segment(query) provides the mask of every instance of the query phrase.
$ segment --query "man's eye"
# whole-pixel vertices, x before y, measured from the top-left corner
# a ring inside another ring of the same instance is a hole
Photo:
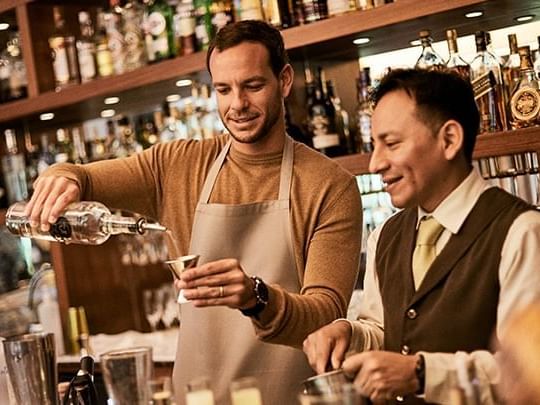
[[[223,95],[228,93],[229,91],[229,89],[227,88],[215,88],[216,92]]]
[[[247,85],[246,88],[247,89],[251,91],[258,91],[262,89],[264,85],[262,84],[254,84],[252,85]]]

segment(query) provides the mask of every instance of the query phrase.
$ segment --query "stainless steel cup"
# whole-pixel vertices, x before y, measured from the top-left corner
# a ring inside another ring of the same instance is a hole
[[[317,375],[307,379],[302,382],[303,390],[305,394],[313,395],[334,394],[341,393],[344,385],[350,382],[344,373],[342,369],[339,369]]]
[[[3,341],[4,352],[10,379],[17,403],[24,404],[58,405],[57,388],[57,371],[54,334],[49,333],[41,334],[28,334],[11,337]]]
[[[185,255],[177,258],[173,260],[169,260],[165,262],[168,266],[175,279],[180,279],[181,272],[186,269],[196,267],[200,256],[198,255]],[[184,297],[182,289],[178,296],[177,301],[180,305],[190,301]]]
[[[148,384],[153,374],[152,347],[140,347],[134,348],[111,351],[100,355],[100,360],[105,384],[108,395],[115,405],[148,405],[150,398]]]

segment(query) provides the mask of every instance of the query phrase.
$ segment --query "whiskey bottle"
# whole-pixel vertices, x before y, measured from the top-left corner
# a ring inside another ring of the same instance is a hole
[[[60,163],[71,162],[72,160],[73,147],[68,135],[67,131],[63,128],[58,128],[56,132],[55,155],[55,162]]]
[[[476,101],[480,115],[480,133],[501,131],[507,129],[506,105],[504,96],[501,67],[496,57],[487,51],[487,45],[485,33],[479,30],[475,35],[477,54],[471,64],[471,79]]]
[[[373,146],[371,134],[371,126],[372,106],[369,97],[370,97],[369,93],[371,89],[371,84],[370,71],[369,66],[360,71],[360,75],[357,81],[357,90],[358,102],[356,122],[358,131],[357,141],[360,143],[357,148],[360,153],[371,153],[373,150]]]
[[[265,19],[263,8],[261,0],[240,0],[240,20],[260,20],[264,21]]]
[[[78,15],[81,33],[81,37],[76,42],[81,82],[87,82],[92,80],[97,76],[96,55],[96,45],[94,41],[94,28],[93,28],[89,13],[85,11],[81,11]]]
[[[52,153],[48,135],[45,133],[40,135],[40,152],[37,165],[38,175],[40,175],[50,166],[55,163],[55,159],[53,153]]]
[[[150,6],[148,10],[148,28],[152,38],[152,49],[154,56],[154,60],[158,61],[170,58],[176,56],[173,20],[173,10],[166,0],[155,0]]]
[[[4,132],[7,154],[2,157],[2,168],[7,194],[8,203],[10,204],[28,198],[28,191],[26,179],[26,172],[25,159],[22,153],[19,153],[16,138],[15,131],[11,129],[6,129]]]
[[[509,48],[510,50],[509,56],[506,62],[503,66],[502,73],[503,71],[503,79],[508,100],[512,94],[514,94],[516,87],[520,80],[520,56],[518,52],[518,47],[516,34],[509,34],[508,37]]]
[[[62,213],[55,223],[51,225],[49,231],[44,231],[39,227],[31,227],[29,219],[25,214],[26,202],[18,202],[10,206],[6,214],[6,227],[12,233],[19,236],[52,241],[56,241],[68,244],[73,243],[79,244],[96,245],[104,243],[111,235],[124,234],[143,234],[147,231],[166,231],[165,227],[157,223],[153,223],[144,218],[135,216],[131,217],[113,214],[106,206],[98,202],[83,201],[70,204]]]
[[[519,47],[520,65],[520,77],[518,82],[512,95],[510,104],[512,116],[512,129],[532,126],[540,124],[540,90],[539,81],[535,74],[531,59],[529,46]]]
[[[470,67],[468,63],[463,60],[459,54],[458,50],[457,39],[457,31],[454,29],[450,29],[446,31],[446,36],[449,52],[449,58],[446,64],[446,68],[458,74],[462,77],[468,81],[470,80]]]
[[[23,60],[20,44],[20,37],[18,33],[12,33],[6,47],[8,57],[8,61],[10,69],[9,82],[9,99],[14,100],[27,97],[27,92],[28,84],[26,66]]]
[[[440,56],[436,53],[432,46],[432,41],[431,34],[430,30],[423,30],[419,32],[419,36],[422,46],[422,52],[415,65],[416,68],[423,69],[440,69],[445,66],[444,62]]]
[[[112,53],[109,47],[109,42],[106,29],[106,20],[110,18],[108,14],[103,12],[102,10],[98,10],[97,17],[98,24],[95,38],[96,50],[96,60],[98,73],[100,77],[107,77],[114,74],[114,69]]]
[[[65,27],[65,22],[63,10],[60,6],[53,6],[54,28],[54,34],[48,39],[49,46],[52,52],[53,62],[53,67],[55,82],[55,90],[58,91],[70,85],[79,83],[79,74],[75,38]]]
[[[195,10],[193,0],[181,0],[177,6],[175,17],[176,18],[175,35],[177,35],[178,53],[180,55],[188,55],[193,53],[197,50],[196,45],[196,40],[195,29],[196,25],[195,18]]]
[[[131,71],[146,65],[146,55],[143,30],[142,28],[144,24],[144,9],[137,0],[129,0],[124,5],[122,13],[123,17],[122,22],[122,31],[125,48],[125,71]]]

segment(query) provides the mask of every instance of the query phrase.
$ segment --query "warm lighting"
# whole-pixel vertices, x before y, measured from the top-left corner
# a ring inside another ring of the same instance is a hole
[[[42,113],[44,114],[40,114],[39,119],[42,121],[52,120],[54,117],[55,116],[54,113]]]
[[[532,20],[534,17],[534,15],[525,15],[517,17],[514,19],[518,22],[526,22]]]
[[[170,103],[172,103],[180,100],[181,98],[182,97],[178,94],[171,94],[166,97],[166,101]]]
[[[409,41],[410,45],[413,46],[419,46],[421,45],[421,41],[420,39],[417,39]]]
[[[7,23],[2,22],[1,24],[0,22],[0,31],[6,30],[11,26],[9,25],[11,24]]]
[[[366,37],[361,37],[354,40],[353,39],[353,44],[357,45],[361,45],[366,44],[370,42],[370,38]]]
[[[465,17],[468,18],[477,18],[482,16],[483,14],[483,12],[481,11],[473,11],[465,14]]]
[[[184,87],[191,86],[192,84],[192,80],[188,79],[180,79],[182,80],[178,80],[175,85],[178,87]]]
[[[104,99],[104,104],[109,105],[111,105],[119,103],[120,100],[119,97],[108,97]]]
[[[111,109],[106,109],[101,111],[100,116],[103,118],[109,118],[113,117],[116,113],[115,110]]]

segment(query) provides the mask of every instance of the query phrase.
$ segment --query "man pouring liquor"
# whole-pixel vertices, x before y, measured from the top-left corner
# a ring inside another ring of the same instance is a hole
[[[169,245],[172,257],[189,254],[200,254],[199,266],[184,272],[176,285],[191,302],[182,306],[177,355],[173,376],[177,400],[182,404],[185,385],[192,379],[203,376],[211,378],[217,404],[228,404],[228,384],[237,377],[254,376],[258,378],[264,400],[268,404],[290,403],[296,396],[299,382],[313,373],[300,348],[305,337],[311,332],[344,314],[357,276],[361,235],[361,203],[355,179],[329,159],[292,140],[285,132],[284,99],[291,91],[293,75],[279,31],[262,22],[244,21],[221,28],[207,53],[207,65],[216,92],[220,116],[230,134],[203,141],[176,141],[158,145],[131,157],[77,166],[65,164],[54,166],[38,178],[28,211],[35,226],[49,227],[68,203],[80,199],[101,201],[109,206],[129,209],[156,218],[172,232],[177,242]]]

